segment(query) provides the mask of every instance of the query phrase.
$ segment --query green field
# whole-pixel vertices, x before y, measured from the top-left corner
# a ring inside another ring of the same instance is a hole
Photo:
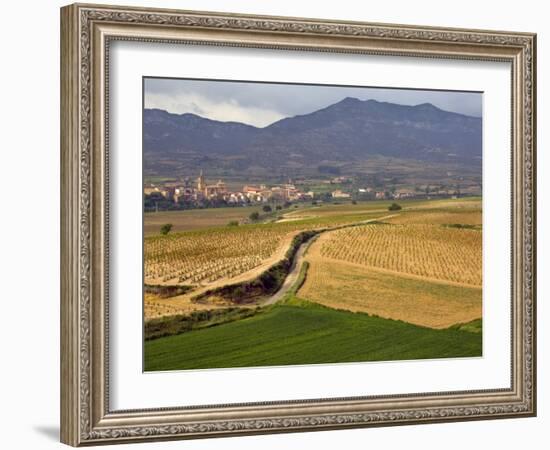
[[[470,332],[468,327],[439,330],[421,327],[398,321],[385,319],[365,314],[332,309],[323,306],[293,298],[287,302],[268,307],[266,311],[249,318],[187,333],[146,341],[144,346],[146,371],[265,366],[395,360],[465,357],[480,356],[482,352],[482,336],[477,325]]]

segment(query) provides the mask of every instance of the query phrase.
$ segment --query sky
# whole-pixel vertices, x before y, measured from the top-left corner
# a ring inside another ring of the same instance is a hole
[[[482,116],[482,93],[377,88],[265,83],[153,78],[144,78],[144,108],[156,108],[179,114],[186,113],[193,113],[212,120],[241,122],[258,127],[264,127],[283,118],[310,113],[338,102],[347,97],[354,97],[363,100],[371,99],[405,105],[416,105],[424,103],[431,103],[440,109],[478,117]]]

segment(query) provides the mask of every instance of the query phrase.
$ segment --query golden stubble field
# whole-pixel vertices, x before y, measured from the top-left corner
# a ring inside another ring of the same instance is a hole
[[[182,295],[174,297],[162,298],[154,294],[144,293],[144,314],[145,320],[166,316],[181,315],[186,315],[195,311],[210,310],[227,307],[227,304],[203,304],[192,302],[189,295]]]
[[[437,225],[415,224],[373,224],[344,229],[326,233],[322,235],[315,247],[321,257],[334,262],[344,261],[404,274],[417,275],[425,278],[477,286],[481,285],[481,254],[482,232],[472,229],[462,229]]]
[[[438,205],[433,211],[421,209],[407,210],[378,224],[360,226],[324,233],[309,249],[306,257],[309,267],[305,283],[297,294],[301,297],[333,308],[365,312],[383,317],[435,328],[445,328],[458,323],[465,323],[482,317],[482,251],[481,204],[471,203],[453,209],[449,204],[447,212]]]
[[[144,247],[145,257],[145,282],[152,284],[173,284],[202,285],[214,282],[219,279],[230,279],[240,274],[251,270],[266,261],[275,257],[283,255],[290,242],[292,235],[286,228],[278,229],[274,227],[265,228],[223,229],[210,232],[199,232],[182,235],[177,234],[146,239]]]
[[[307,281],[298,293],[299,296],[332,308],[348,310],[355,312],[365,312],[385,318],[394,319],[432,328],[445,328],[458,323],[467,323],[482,316],[482,287],[475,288],[428,281],[413,277],[399,275],[349,263],[335,264],[331,262],[312,259],[310,263]]]

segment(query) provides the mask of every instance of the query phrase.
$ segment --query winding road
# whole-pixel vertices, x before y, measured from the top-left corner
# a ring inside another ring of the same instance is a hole
[[[223,285],[252,280],[282,258],[287,251],[292,239],[298,233],[294,233],[286,238],[286,245],[282,245],[272,257],[265,261],[259,266],[232,279],[219,280],[214,283],[208,285],[178,296],[169,298],[162,301],[162,305],[170,308],[170,315],[179,314],[187,314],[197,309],[210,309],[213,307],[226,307],[222,305],[216,306],[208,303],[200,304],[192,301],[192,298],[206,291]],[[336,230],[343,227],[337,227],[324,230],[319,234],[301,245],[294,256],[291,268],[280,289],[272,295],[250,306],[266,306],[274,304],[282,300],[285,296],[296,283],[302,269],[306,251],[320,234]],[[366,220],[343,226],[345,227],[361,225],[376,221],[384,220],[400,214],[393,214],[385,216]],[[156,315],[147,318],[158,317]]]
[[[300,246],[294,257],[291,268],[280,289],[275,293],[260,303],[261,306],[266,306],[274,304],[283,299],[288,292],[296,283],[300,274],[305,258],[305,254],[309,246],[314,243],[314,242],[320,234],[338,229],[339,228],[332,228],[321,232]],[[382,217],[370,219],[345,226],[345,227],[362,225],[377,221],[383,220],[399,215],[397,214],[393,214]]]
[[[261,306],[271,305],[281,300],[295,284],[301,272],[304,261],[304,257],[307,249],[315,240],[317,236],[315,236],[306,242],[300,245],[294,257],[290,271],[286,277],[280,289],[276,293],[269,297],[261,303]]]

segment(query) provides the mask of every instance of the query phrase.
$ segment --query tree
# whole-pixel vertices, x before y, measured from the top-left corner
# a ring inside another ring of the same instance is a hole
[[[260,217],[259,213],[257,212],[258,211],[254,212],[249,215],[249,219],[252,221],[258,221]]]
[[[388,208],[389,211],[394,211],[401,210],[402,208],[399,204],[395,203],[392,203]]]
[[[167,235],[171,230],[173,226],[174,225],[167,223],[169,224],[164,224],[160,229],[160,233],[163,235]]]
[[[268,213],[272,211],[272,210],[271,206],[267,205],[264,205],[262,209],[264,212]]]
[[[240,223],[236,220],[232,220],[228,222],[228,226],[238,226],[239,224]]]
[[[276,208],[276,210],[281,210],[282,208],[282,206],[281,205],[277,205]]]

